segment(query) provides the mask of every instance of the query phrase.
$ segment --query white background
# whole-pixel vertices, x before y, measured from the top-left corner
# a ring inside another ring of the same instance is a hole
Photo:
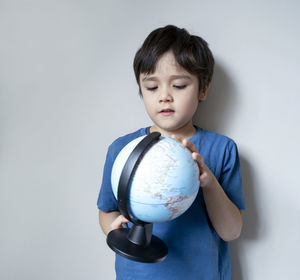
[[[99,229],[96,204],[107,147],[116,137],[151,124],[140,99],[132,68],[133,56],[151,30],[169,24],[175,24],[206,39],[216,58],[216,69],[208,100],[200,105],[195,121],[201,126],[227,135],[237,142],[240,153],[247,208],[242,236],[231,244],[233,280],[298,279],[300,272],[299,260],[300,240],[299,166],[300,74],[299,1],[286,0],[218,1],[194,1],[154,0],[150,1],[44,0],[0,0],[0,247],[0,278],[4,280],[27,279],[59,280],[114,279],[114,255],[105,242],[105,237]]]

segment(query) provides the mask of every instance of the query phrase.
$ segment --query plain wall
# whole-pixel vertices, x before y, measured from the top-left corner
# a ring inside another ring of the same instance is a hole
[[[247,209],[244,215],[244,226],[241,238],[231,243],[233,280],[298,279],[300,272],[299,260],[300,242],[299,164],[300,74],[299,1],[286,0],[222,1],[173,1],[134,1],[60,0],[5,1],[0,0],[0,220],[0,279],[7,280],[114,279],[114,254],[106,245],[104,235],[99,228],[96,204],[107,147],[116,137],[151,124],[140,99],[132,68],[133,55],[151,30],[167,24],[175,24],[206,39],[216,59],[216,69],[208,100],[200,105],[194,121],[203,127],[227,135],[236,141],[240,153]]]

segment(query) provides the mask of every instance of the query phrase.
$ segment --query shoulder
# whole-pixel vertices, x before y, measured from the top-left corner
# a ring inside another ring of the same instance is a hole
[[[231,149],[236,147],[236,144],[234,140],[229,137],[216,132],[206,130],[199,127],[197,127],[197,136],[198,134],[197,140],[199,143],[200,141],[202,145],[216,147],[226,149]]]
[[[200,153],[204,158],[207,165],[213,172],[218,179],[223,171],[225,165],[229,164],[233,164],[237,157],[238,156],[237,147],[234,140],[233,140],[227,136],[214,132],[210,131],[197,127],[197,137],[195,137],[193,142],[195,143]]]
[[[147,134],[148,128],[142,128],[135,131],[133,132],[122,136],[113,141],[111,145],[109,146],[108,151],[111,157],[115,158],[122,149],[125,146],[130,142],[135,139],[141,136],[143,136]]]

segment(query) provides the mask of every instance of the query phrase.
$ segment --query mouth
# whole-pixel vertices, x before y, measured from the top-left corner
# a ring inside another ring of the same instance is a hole
[[[167,116],[172,115],[175,111],[171,109],[167,108],[166,109],[162,109],[159,113],[165,116]]]

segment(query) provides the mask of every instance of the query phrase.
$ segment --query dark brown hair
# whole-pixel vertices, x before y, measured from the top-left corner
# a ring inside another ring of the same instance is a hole
[[[214,67],[214,59],[206,41],[199,37],[194,35],[191,35],[185,30],[172,25],[167,25],[167,26],[156,29],[150,33],[139,50],[137,52],[135,56],[133,65],[136,79],[140,89],[139,77],[141,73],[154,73],[155,71],[156,64],[161,56],[165,53],[170,50],[172,51],[178,64],[190,73],[195,75],[198,77],[199,85],[199,92],[203,91],[211,81]]]

